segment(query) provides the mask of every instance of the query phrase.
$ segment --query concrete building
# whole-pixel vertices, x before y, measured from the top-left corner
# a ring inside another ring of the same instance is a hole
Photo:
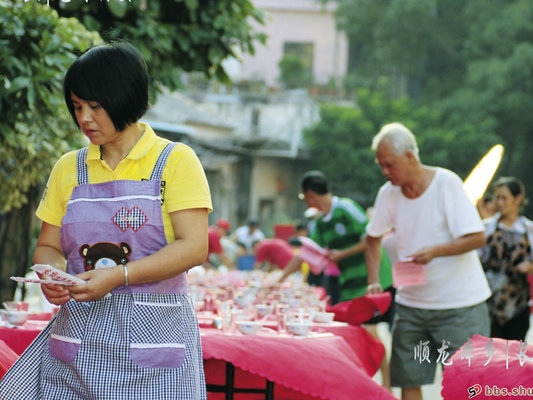
[[[328,84],[332,80],[337,82],[346,75],[348,60],[348,42],[345,34],[337,29],[335,19],[335,2],[329,2],[325,5],[315,0],[253,0],[252,2],[256,8],[264,10],[266,14],[266,25],[255,24],[256,29],[266,34],[268,38],[265,46],[257,45],[255,55],[243,54],[240,58],[240,63],[229,62],[228,67],[233,78],[238,81],[258,81],[263,82],[269,87],[279,87],[279,63],[284,55],[290,54],[299,55],[311,69],[315,84],[322,85]]]
[[[309,87],[289,91],[281,89],[278,81],[279,71],[278,63],[285,54],[299,55],[308,62],[317,84],[324,84],[345,77],[348,48],[346,38],[336,29],[333,5],[324,6],[315,0],[253,0],[255,7],[265,10],[267,16],[266,25],[256,28],[268,34],[266,46],[257,44],[255,56],[243,55],[239,63],[232,59],[226,66],[236,85],[227,88],[215,83],[189,89],[181,93],[163,93],[145,117],[159,133],[191,145],[197,152],[205,168],[211,189],[214,209],[210,217],[211,224],[219,217],[228,218],[234,227],[244,224],[250,217],[257,217],[264,232],[271,235],[276,224],[293,223],[302,219],[306,206],[298,197],[300,176],[312,166],[301,137],[303,129],[318,120],[320,99],[309,95]]]
[[[182,93],[164,93],[159,96],[157,102],[146,114],[143,120],[149,123],[161,136],[190,145],[197,153],[205,169],[211,191],[214,210],[210,217],[211,224],[221,217],[229,219],[234,227],[243,224],[250,217],[257,217],[267,234],[272,234],[273,226],[279,223],[288,223],[300,220],[306,206],[297,198],[299,177],[308,169],[309,161],[301,140],[301,128],[317,120],[317,104],[307,98],[284,96],[278,98],[268,97],[260,108],[268,118],[258,117],[257,125],[250,126],[251,114],[257,114],[257,103],[248,104],[238,95],[203,94],[199,102]],[[267,129],[270,117],[275,123]]]

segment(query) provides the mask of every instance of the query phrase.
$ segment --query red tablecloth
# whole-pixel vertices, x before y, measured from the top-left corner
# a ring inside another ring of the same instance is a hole
[[[364,328],[357,326],[351,326],[338,326],[318,327],[312,328],[316,332],[329,332],[342,337],[355,353],[358,358],[353,361],[364,368],[368,375],[372,376],[379,370],[381,362],[385,354],[385,348],[381,342],[367,332]]]
[[[276,335],[226,335],[215,329],[201,329],[206,381],[211,384],[224,384],[225,376],[225,361],[231,362],[236,368],[235,377],[235,387],[265,387],[265,378],[275,383],[275,399],[280,400],[311,399],[351,400],[359,398],[364,399],[394,399],[392,395],[370,378],[378,369],[384,353],[383,346],[361,327],[347,326],[333,326],[327,327],[318,325],[314,331],[318,333],[324,333],[328,331],[335,335],[304,338],[285,337]],[[0,338],[19,355],[28,346],[44,326],[43,322],[35,321],[18,328],[0,327]],[[260,395],[235,394],[235,399],[258,399]],[[223,395],[210,392],[209,399],[221,399]]]
[[[327,311],[335,313],[335,320],[349,323],[351,325],[359,325],[378,315],[383,315],[389,308],[392,300],[392,296],[390,292],[383,292],[381,293],[365,295],[327,307]]]
[[[2,340],[15,352],[19,355],[25,350],[43,328],[47,325],[48,321],[29,321],[21,327],[13,328],[0,326],[0,340]]]
[[[0,340],[0,380],[7,371],[16,360],[18,356],[4,341]]]
[[[353,349],[359,347],[354,342],[361,341],[360,345],[374,348],[373,338],[361,328],[346,326],[343,334],[352,339],[351,347],[343,337],[335,335],[302,338],[286,337],[274,335],[225,335],[215,329],[202,329],[202,341],[204,356],[204,362],[207,384],[224,384],[225,376],[224,361],[231,362],[236,368],[235,387],[265,387],[265,378],[275,383],[275,399],[320,399],[343,400],[366,399],[395,399],[392,395],[377,383],[367,374],[363,363]],[[258,395],[236,394],[235,399],[258,399]],[[224,395],[210,394],[208,399],[221,399]],[[369,337],[371,342],[365,342]]]
[[[442,395],[444,400],[451,400],[472,398],[476,400],[481,399],[506,398],[522,399],[533,398],[533,346],[516,340],[492,339],[475,334],[470,341],[466,343],[455,353],[451,359],[452,364],[444,368],[442,384]]]

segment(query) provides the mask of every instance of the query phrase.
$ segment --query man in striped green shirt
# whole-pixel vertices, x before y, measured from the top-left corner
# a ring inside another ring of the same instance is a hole
[[[331,193],[326,176],[320,171],[309,171],[302,177],[301,186],[303,197],[309,207],[315,207],[323,213],[315,220],[309,235],[316,243],[330,251],[330,259],[338,264],[340,272],[339,276],[326,275],[311,277],[316,284],[325,287],[331,299],[331,304],[352,299],[364,295],[367,288],[367,272],[364,255],[365,245],[365,228],[369,220],[364,211],[357,203],[350,199],[337,197]],[[391,267],[387,257],[383,254],[380,271],[382,288],[389,288],[392,283]],[[320,278],[320,282],[315,281]]]

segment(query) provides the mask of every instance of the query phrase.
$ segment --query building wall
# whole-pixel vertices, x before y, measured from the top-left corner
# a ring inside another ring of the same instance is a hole
[[[303,203],[297,198],[299,179],[309,162],[301,153],[301,130],[318,119],[318,103],[308,97],[305,91],[297,96],[288,92],[262,97],[253,101],[241,98],[241,94],[220,96],[213,94],[200,95],[199,103],[190,104],[185,112],[178,96],[160,98],[151,111],[149,121],[159,134],[171,140],[184,142],[195,150],[205,170],[212,196],[213,210],[209,217],[209,223],[214,224],[218,218],[227,218],[234,228],[245,223],[252,216],[259,219],[267,234],[272,234],[272,227],[277,223],[300,220],[305,209]],[[250,116],[253,109],[259,110],[257,126],[253,129]],[[180,110],[184,113],[177,122],[171,120],[173,110]],[[207,122],[213,120],[214,124],[194,122],[199,120],[198,115],[203,115]],[[235,127],[228,136],[229,127]]]
[[[267,20],[265,25],[256,25],[257,29],[268,35],[266,46],[257,44],[255,55],[246,54],[241,56],[241,66],[233,65],[240,70],[232,73],[233,77],[243,80],[263,80],[269,86],[278,87],[279,69],[278,64],[283,56],[284,42],[312,42],[314,46],[313,73],[316,84],[326,84],[332,78],[345,77],[347,68],[348,43],[345,35],[337,30],[335,21],[334,8],[331,4],[324,6],[313,0],[253,0],[254,7],[264,9],[267,13]]]
[[[228,163],[220,165],[217,169],[205,169],[206,175],[209,185],[211,194],[213,209],[209,216],[209,224],[214,225],[219,218],[226,218],[234,225],[238,219],[237,211],[238,207],[237,200],[238,191],[237,189],[236,174],[237,172],[235,163]]]
[[[307,165],[305,161],[294,159],[286,159],[263,157],[255,157],[250,182],[250,201],[249,216],[257,217],[265,233],[271,235],[275,224],[295,223],[302,219],[306,206],[297,196],[300,190],[299,181],[302,174],[306,171]]]

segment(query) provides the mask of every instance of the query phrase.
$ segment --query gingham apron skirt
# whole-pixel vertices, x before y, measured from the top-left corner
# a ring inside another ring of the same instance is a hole
[[[99,301],[79,302],[72,300],[60,307],[58,314],[21,356],[0,383],[0,399],[7,400],[48,399],[52,400],[81,399],[101,400],[108,399],[171,399],[198,400],[207,399],[198,324],[188,292],[185,274],[159,282],[117,288]],[[166,245],[161,208],[162,172],[173,144],[169,144],[160,155],[149,180],[139,181],[121,180],[89,185],[86,161],[87,148],[78,151],[78,185],[74,189],[62,222],[61,235],[62,248],[67,259],[67,272],[75,274],[88,270],[113,266],[147,256]]]

